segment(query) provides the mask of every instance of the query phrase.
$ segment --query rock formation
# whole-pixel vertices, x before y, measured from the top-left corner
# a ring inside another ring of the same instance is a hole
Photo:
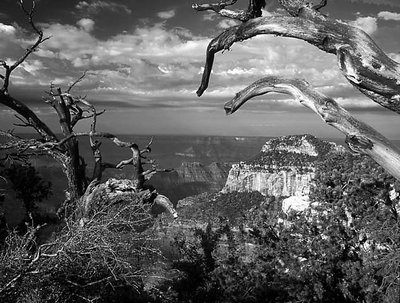
[[[331,142],[322,141],[310,135],[295,135],[293,136],[286,136],[270,140],[263,146],[259,155],[249,161],[237,164],[233,164],[222,192],[244,192],[257,191],[266,196],[308,196],[314,175],[314,168],[317,161],[324,158],[328,153],[345,152],[343,147]]]
[[[222,191],[223,193],[237,191],[241,192],[245,191],[249,192],[253,191],[257,191],[266,196],[293,196],[308,195],[310,190],[310,185],[314,176],[314,172],[300,173],[297,171],[295,166],[287,167],[284,171],[279,168],[272,172],[268,169],[265,169],[246,164],[234,164],[229,173],[227,181]]]

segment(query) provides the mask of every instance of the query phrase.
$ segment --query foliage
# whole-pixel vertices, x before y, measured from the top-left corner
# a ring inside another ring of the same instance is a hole
[[[312,169],[314,163],[322,160],[327,157],[333,152],[335,152],[335,147],[332,143],[321,140],[311,135],[294,135],[292,136],[286,136],[269,140],[261,152],[247,163],[251,164],[256,170],[258,166],[263,170],[267,169],[270,172],[275,172],[277,167],[280,170],[291,170],[294,165],[300,173],[306,173],[314,170]],[[302,150],[304,149],[310,149],[310,152],[314,152],[316,153],[296,152],[292,150]]]
[[[180,209],[180,217],[185,217],[191,220],[198,220],[204,222],[210,222],[214,225],[218,225],[220,220],[220,219],[227,220],[232,224],[236,224],[241,221],[242,221],[246,213],[251,209],[259,205],[266,199],[262,194],[256,191],[251,192],[230,192],[228,193],[202,194],[195,197],[196,202],[192,205],[186,206]]]
[[[181,271],[183,276],[175,281],[173,288],[181,302],[205,302],[201,299],[206,297],[209,302],[393,302],[399,299],[398,284],[399,269],[397,265],[400,245],[398,216],[397,212],[398,198],[392,193],[399,188],[399,184],[376,164],[367,158],[345,154],[333,154],[316,166],[316,178],[311,197],[312,205],[309,210],[302,213],[292,213],[287,216],[277,211],[275,199],[270,199],[250,211],[246,214],[244,227],[236,231],[237,226],[228,225],[226,221],[218,227],[193,234],[201,241],[187,240],[181,261],[185,266],[176,267]],[[186,290],[178,285],[186,284],[189,278],[197,282]],[[213,266],[207,266],[207,260],[212,257]]]
[[[153,219],[148,213],[148,205],[143,204],[138,200],[126,205],[120,205],[101,209],[86,220],[75,221],[72,217],[67,219],[62,230],[55,234],[52,240],[39,246],[35,242],[35,238],[40,226],[35,228],[30,226],[27,233],[22,236],[12,231],[7,238],[0,256],[0,297],[2,302],[84,302],[94,299],[98,302],[121,302],[125,300],[134,300],[138,302],[143,287],[141,278],[146,275],[146,268],[158,254],[158,250],[151,247],[154,237],[148,227],[154,223]]]

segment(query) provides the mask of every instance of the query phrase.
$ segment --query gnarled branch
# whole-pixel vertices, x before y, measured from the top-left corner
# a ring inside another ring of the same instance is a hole
[[[36,40],[33,45],[26,49],[25,53],[10,66],[5,63],[5,61],[1,61],[1,65],[5,68],[6,72],[3,77],[3,85],[0,91],[3,92],[7,92],[9,84],[11,73],[21,64],[26,60],[28,56],[32,53],[44,42],[50,38],[48,37],[44,37],[42,31],[34,24],[33,17],[35,9],[35,1],[32,1],[32,7],[29,11],[25,8],[23,0],[19,0],[19,3],[24,13],[27,15],[29,24],[30,24],[33,30],[38,36]]]
[[[36,40],[31,46],[26,49],[25,53],[12,64],[8,65],[4,60],[0,60],[0,64],[5,70],[5,74],[1,76],[3,83],[2,87],[0,89],[0,103],[10,108],[25,118],[26,121],[47,141],[57,141],[57,137],[45,123],[29,108],[21,102],[10,96],[8,90],[10,81],[11,73],[28,58],[28,56],[34,52],[39,46],[49,38],[44,38],[43,33],[35,24],[33,21],[33,17],[35,8],[35,1],[32,2],[32,8],[28,11],[24,6],[23,0],[18,1],[22,9],[28,18],[28,21],[34,32],[38,35]]]
[[[329,125],[337,129],[346,135],[346,140],[350,144],[352,149],[369,156],[373,159],[398,180],[400,180],[400,150],[381,134],[368,125],[356,119],[336,102],[332,99],[320,93],[314,89],[304,80],[280,78],[281,77],[267,77],[255,82],[241,91],[230,101],[226,103],[224,107],[227,114],[231,114],[238,110],[245,102],[254,97],[271,92],[290,94],[303,105],[311,109],[317,114]]]
[[[250,20],[240,25],[229,28],[211,41],[207,49],[206,62],[201,83],[196,95],[201,96],[208,86],[215,55],[219,51],[228,49],[236,42],[240,42],[261,34],[276,35],[295,38],[308,42],[313,45],[328,53],[336,54],[341,71],[350,83],[378,104],[400,114],[400,64],[389,58],[364,31],[343,22],[329,19],[307,5],[298,7],[298,1],[280,1],[285,2],[286,8],[293,16],[283,16],[263,17]]]
[[[229,18],[239,20],[245,22],[253,18],[260,17],[262,14],[261,8],[265,7],[265,0],[249,0],[249,4],[247,10],[240,10],[234,11],[225,9],[225,7],[235,4],[238,0],[232,0],[230,1],[222,1],[218,3],[210,4],[192,4],[192,8],[198,11],[211,10],[220,15]]]

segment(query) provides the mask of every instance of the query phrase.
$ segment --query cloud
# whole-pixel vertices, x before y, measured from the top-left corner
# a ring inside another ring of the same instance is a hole
[[[162,19],[170,19],[174,17],[175,15],[175,10],[171,9],[173,10],[164,11],[160,11],[162,12],[157,13],[157,16]]]
[[[232,19],[224,19],[222,20],[216,25],[220,28],[225,29],[239,24],[239,22]]]
[[[81,18],[77,23],[77,25],[81,27],[81,28],[87,32],[91,32],[93,30],[95,22],[91,19],[87,18]]]
[[[21,67],[26,71],[34,75],[36,74],[36,72],[41,70],[46,69],[42,61],[38,60],[27,60],[23,62],[20,67]]]
[[[214,12],[208,11],[207,11],[203,13],[202,16],[203,21],[214,21],[218,16],[219,15]]]
[[[108,2],[100,0],[94,0],[90,1],[80,1],[75,7],[79,10],[88,12],[90,14],[97,14],[102,11],[105,10],[111,11],[116,13],[120,13],[122,12],[127,14],[131,14],[133,12],[126,5],[110,2]]]
[[[352,2],[361,3],[366,3],[374,5],[379,6],[385,5],[393,7],[400,7],[400,2],[397,0],[349,0]]]
[[[391,12],[387,11],[380,11],[377,16],[382,19],[387,20],[389,20],[400,21],[400,13]]]
[[[17,26],[7,25],[0,22],[0,35],[1,39],[0,48],[0,59],[5,60],[3,59],[9,58],[5,61],[9,63],[16,61],[10,59],[17,59],[13,57],[18,54],[22,55],[26,49],[26,45],[21,45],[20,41],[18,40],[17,35],[22,29]]]
[[[351,99],[355,91],[346,81],[338,69],[335,56],[326,54],[304,42],[297,40],[264,35],[233,45],[232,51],[217,54],[209,87],[203,98],[199,99],[194,95],[200,81],[205,58],[204,53],[211,38],[197,35],[185,28],[170,28],[163,22],[147,25],[142,25],[130,31],[103,39],[96,38],[91,31],[94,24],[91,19],[81,19],[74,25],[55,23],[41,25],[46,35],[52,36],[23,66],[15,71],[12,84],[20,90],[35,89],[39,97],[51,82],[58,85],[67,86],[85,70],[90,71],[83,82],[78,85],[79,94],[88,95],[89,99],[104,102],[108,100],[117,100],[133,108],[147,108],[156,107],[204,109],[219,108],[239,91],[256,80],[268,75],[278,75],[305,79],[328,95],[334,97]],[[293,108],[297,103],[271,95],[268,100],[278,100],[265,103],[259,100],[252,102],[249,110],[256,109],[261,111]],[[21,44],[22,29],[16,28],[17,34],[9,38],[5,46]]]
[[[377,24],[377,18],[368,16],[369,17],[358,17],[355,21],[351,22],[352,25],[359,28],[363,30],[370,35],[374,34],[377,30],[378,29]]]
[[[11,25],[7,25],[2,23],[0,23],[0,34],[5,35],[14,35],[16,33],[16,29],[15,27]]]
[[[388,55],[389,57],[397,62],[400,62],[400,53],[388,53]]]

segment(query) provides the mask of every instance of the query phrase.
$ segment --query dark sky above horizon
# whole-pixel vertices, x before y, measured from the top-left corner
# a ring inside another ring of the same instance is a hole
[[[41,100],[51,83],[65,87],[87,70],[88,74],[75,90],[76,95],[85,95],[99,110],[104,108],[108,111],[100,119],[99,130],[127,134],[177,134],[200,135],[267,136],[307,133],[324,137],[342,137],[341,133],[326,125],[314,114],[297,104],[290,97],[274,95],[259,97],[231,116],[225,116],[223,104],[231,99],[235,93],[261,77],[271,75],[304,78],[320,91],[334,98],[357,117],[370,124],[389,138],[400,139],[400,120],[396,114],[379,107],[348,84],[337,68],[336,57],[298,40],[268,36],[257,37],[234,45],[231,51],[217,55],[209,88],[200,99],[194,94],[200,82],[207,44],[215,36],[234,22],[208,12],[197,12],[191,9],[192,0],[154,0],[150,1],[128,0],[89,0],[83,1],[39,0],[37,4],[36,21],[50,39],[13,74],[10,93],[31,106],[43,120],[56,128],[57,120],[52,109]],[[325,14],[361,27],[373,37],[380,47],[396,61],[400,61],[400,0],[331,0],[323,10]],[[21,55],[28,44],[33,41],[24,15],[15,0],[1,0],[0,9],[0,59],[11,62]],[[0,129],[11,129],[16,120],[11,111],[4,107],[0,107]],[[280,9],[276,0],[268,0],[264,15],[279,13]],[[245,8],[247,1],[241,0],[232,8]],[[81,123],[80,129],[88,129],[88,123]],[[30,0],[25,0],[26,4],[30,5]],[[199,0],[203,4],[209,1]]]

